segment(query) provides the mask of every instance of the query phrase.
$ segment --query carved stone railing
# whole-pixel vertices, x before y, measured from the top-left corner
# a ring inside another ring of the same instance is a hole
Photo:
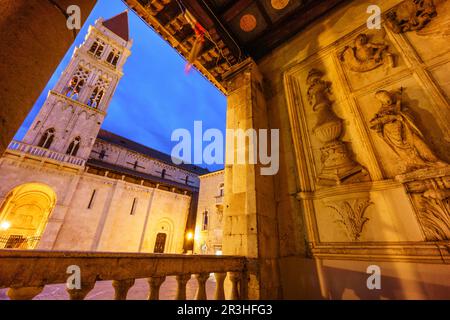
[[[84,159],[62,153],[47,149],[36,146],[30,145],[22,142],[14,141],[14,140],[8,145],[8,150],[27,154],[38,157],[45,158],[61,162],[63,162],[78,166],[84,166],[85,162]]]
[[[71,300],[83,300],[94,287],[97,281],[112,281],[116,300],[125,300],[129,290],[134,284],[136,279],[147,279],[149,286],[148,300],[158,300],[160,288],[167,276],[175,276],[177,284],[176,300],[186,300],[186,285],[193,275],[198,284],[196,300],[207,300],[206,283],[210,274],[214,273],[216,281],[215,300],[225,300],[224,281],[228,276],[231,283],[231,300],[246,299],[247,295],[247,261],[244,257],[228,256],[183,255],[158,254],[71,252],[0,250],[0,288],[9,288],[7,294],[11,300],[27,300],[32,299],[40,293],[46,285],[57,284],[66,284],[73,271],[74,266],[79,267],[81,283],[78,289],[70,289],[66,285],[66,290]]]

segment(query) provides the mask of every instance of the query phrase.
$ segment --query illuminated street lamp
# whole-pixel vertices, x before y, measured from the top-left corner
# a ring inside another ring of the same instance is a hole
[[[0,223],[0,230],[6,231],[7,230],[11,227],[11,223],[8,221],[4,221]]]

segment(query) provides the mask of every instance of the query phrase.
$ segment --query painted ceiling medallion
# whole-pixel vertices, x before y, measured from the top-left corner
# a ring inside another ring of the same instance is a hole
[[[242,16],[240,20],[240,27],[243,31],[247,32],[251,32],[252,31],[256,28],[257,22],[257,21],[254,15],[250,14],[246,14]]]
[[[281,10],[285,8],[289,3],[289,0],[271,0],[271,4],[273,8],[277,10]]]

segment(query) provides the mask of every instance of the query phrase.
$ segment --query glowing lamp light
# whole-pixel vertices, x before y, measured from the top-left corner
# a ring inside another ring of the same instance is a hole
[[[4,221],[0,223],[0,229],[3,230],[7,230],[11,227],[11,223],[8,221]]]
[[[192,240],[194,238],[194,234],[191,232],[189,232],[186,234],[187,240]]]

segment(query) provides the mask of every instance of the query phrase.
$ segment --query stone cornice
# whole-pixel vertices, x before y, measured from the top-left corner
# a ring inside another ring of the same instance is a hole
[[[52,94],[58,97],[59,98],[64,100],[70,104],[78,106],[82,108],[87,111],[90,111],[106,116],[106,112],[103,111],[98,109],[92,108],[80,102],[67,97],[53,90],[49,90],[49,95]]]
[[[443,241],[439,242],[382,242],[348,243],[326,243],[312,244],[311,252],[313,256],[321,259],[342,260],[377,261],[410,262],[419,263],[450,264],[450,241]]]
[[[383,181],[364,182],[360,183],[337,185],[339,186],[330,187],[310,192],[298,192],[296,196],[298,200],[319,199],[343,195],[348,195],[352,193],[364,192],[379,191],[398,188],[402,187],[402,184],[393,180],[381,180]]]

